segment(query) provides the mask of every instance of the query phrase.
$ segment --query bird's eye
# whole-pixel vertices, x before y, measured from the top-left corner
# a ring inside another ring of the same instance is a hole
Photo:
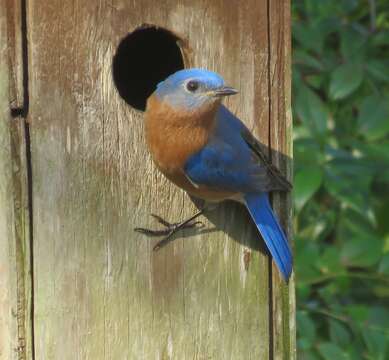
[[[192,80],[188,82],[186,86],[187,90],[191,92],[195,92],[199,87],[199,83],[196,81]]]

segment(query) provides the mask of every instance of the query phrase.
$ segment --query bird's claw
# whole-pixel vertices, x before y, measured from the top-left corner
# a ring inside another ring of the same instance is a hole
[[[155,230],[140,227],[134,228],[134,231],[141,233],[147,236],[164,236],[164,238],[159,241],[152,249],[156,251],[168,243],[172,235],[181,229],[193,228],[198,226],[200,228],[204,227],[204,223],[200,221],[196,221],[185,223],[186,224],[180,223],[170,223],[158,215],[154,214],[151,214],[152,217],[156,219],[159,223],[165,227],[165,229]]]
[[[152,217],[158,221],[158,222],[166,227],[170,227],[174,225],[175,224],[170,223],[164,219],[160,216],[155,214],[151,214]]]

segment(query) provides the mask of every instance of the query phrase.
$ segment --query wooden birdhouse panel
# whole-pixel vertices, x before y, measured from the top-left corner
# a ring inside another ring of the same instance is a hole
[[[289,3],[284,1],[154,1],[150,0],[119,1],[29,0],[26,10],[28,50],[28,87],[29,105],[27,117],[31,196],[31,248],[23,255],[31,261],[31,288],[26,289],[25,315],[32,312],[32,321],[25,320],[27,343],[25,355],[34,352],[36,359],[284,359],[294,357],[293,280],[287,286],[281,280],[244,208],[227,202],[205,216],[202,229],[184,230],[175,240],[156,253],[152,249],[157,240],[134,232],[135,227],[159,227],[150,214],[155,213],[172,222],[191,216],[197,209],[189,197],[158,173],[146,148],[142,110],[147,96],[163,75],[184,67],[200,67],[219,72],[229,84],[239,89],[239,95],[226,100],[226,106],[241,119],[270,150],[269,154],[286,175],[290,169],[290,42]],[[279,211],[290,205],[287,197],[274,195],[274,204]],[[281,213],[284,226],[288,227],[289,209]]]

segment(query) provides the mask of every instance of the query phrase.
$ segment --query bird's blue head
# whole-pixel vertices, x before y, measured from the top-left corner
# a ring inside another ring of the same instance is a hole
[[[225,85],[224,80],[221,76],[216,73],[207,70],[194,68],[190,69],[181,70],[171,75],[166,79],[157,85],[157,88],[154,94],[160,101],[164,102],[173,107],[193,110],[208,104],[212,104],[216,102],[220,102],[221,98],[225,96],[236,94],[238,91],[231,87]]]

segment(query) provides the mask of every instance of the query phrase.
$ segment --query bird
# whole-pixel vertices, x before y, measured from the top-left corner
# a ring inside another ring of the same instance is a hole
[[[217,204],[225,200],[237,201],[245,206],[263,239],[283,278],[287,283],[292,271],[292,254],[288,240],[273,211],[269,199],[269,191],[290,191],[292,186],[271,163],[261,148],[260,144],[241,120],[231,113],[222,103],[223,98],[237,94],[237,90],[225,84],[224,79],[219,74],[205,69],[192,68],[177,71],[159,83],[148,99],[145,112],[145,138],[150,154],[156,166],[169,180],[192,196],[201,199],[208,204]],[[144,228],[135,228],[136,231],[149,235],[167,235],[153,249],[158,250],[168,242],[172,234],[185,227],[191,227],[200,223],[193,220],[205,212],[205,207],[187,220],[171,224],[158,215],[151,214],[167,229],[161,230],[152,230]]]

